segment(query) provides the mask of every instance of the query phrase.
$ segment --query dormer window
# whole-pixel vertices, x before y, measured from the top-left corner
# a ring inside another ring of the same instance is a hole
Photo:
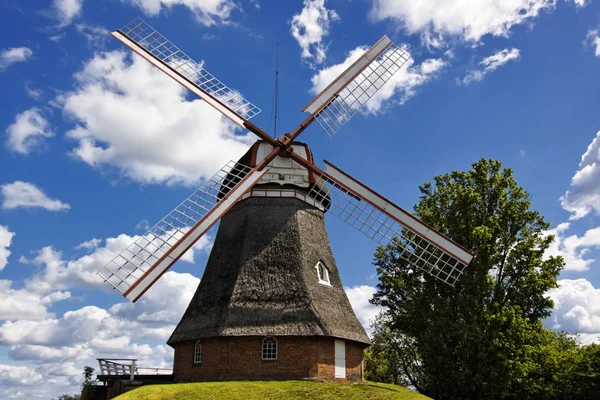
[[[324,264],[323,262],[319,261],[316,266],[317,274],[319,283],[326,285],[331,285],[330,282],[329,270],[328,269]]]

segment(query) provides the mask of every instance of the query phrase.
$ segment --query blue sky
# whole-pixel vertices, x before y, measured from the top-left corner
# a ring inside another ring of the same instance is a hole
[[[589,343],[600,337],[600,276],[598,265],[600,238],[600,80],[600,5],[592,0],[517,0],[512,2],[441,0],[338,0],[288,1],[114,0],[99,2],[80,0],[30,1],[0,1],[0,341],[0,397],[46,398],[77,390],[83,365],[95,366],[95,357],[137,357],[146,366],[171,366],[172,353],[165,341],[182,314],[202,274],[214,230],[134,306],[98,282],[95,271],[186,197],[200,182],[246,150],[255,137],[240,130],[107,35],[139,15],[205,67],[264,111],[251,121],[266,129],[270,124],[276,44],[280,45],[280,96],[281,128],[288,132],[306,117],[300,109],[348,63],[385,33],[413,57],[371,103],[332,139],[315,124],[300,137],[310,145],[317,160],[329,160],[408,210],[418,201],[418,186],[436,175],[467,167],[483,156],[498,159],[514,170],[517,181],[531,193],[532,205],[550,221],[557,241],[549,254],[562,254],[568,262],[559,288],[548,293],[557,303],[547,326],[581,334],[581,342]],[[371,263],[376,244],[334,218],[327,220],[331,243],[348,295],[364,325],[378,310],[367,303],[377,281]]]

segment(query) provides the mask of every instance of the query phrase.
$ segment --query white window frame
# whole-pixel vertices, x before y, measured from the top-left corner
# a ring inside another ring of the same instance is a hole
[[[202,361],[202,342],[203,341],[199,340],[195,343],[194,350],[193,359],[195,364],[200,364]]]
[[[262,360],[268,361],[272,361],[277,360],[278,352],[278,346],[277,339],[272,336],[268,336],[263,339],[262,343],[261,352],[261,356]]]
[[[325,264],[321,261],[319,261],[315,267],[316,269],[319,284],[325,284],[323,285],[331,286],[330,279],[330,275],[329,270]],[[325,276],[322,276],[320,269],[321,266],[322,267],[323,275]]]

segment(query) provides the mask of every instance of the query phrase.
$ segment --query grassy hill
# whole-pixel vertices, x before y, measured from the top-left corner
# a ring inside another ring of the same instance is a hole
[[[328,400],[339,399],[402,400],[426,400],[430,398],[400,386],[379,383],[345,384],[328,383],[309,381],[231,381],[227,382],[213,382],[157,385],[144,386],[117,397],[118,400],[176,400],[209,399],[230,400],[238,399],[249,400],[272,400],[283,399],[287,400],[302,399],[318,399]]]

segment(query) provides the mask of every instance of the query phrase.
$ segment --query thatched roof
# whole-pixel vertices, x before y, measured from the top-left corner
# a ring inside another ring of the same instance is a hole
[[[181,321],[168,341],[169,346],[184,341],[217,336],[274,335],[306,335],[328,336],[369,343],[369,339],[354,313],[343,288],[329,243],[324,221],[324,213],[298,199],[290,198],[263,198],[251,197],[235,205],[222,219],[204,274],[197,290]],[[319,284],[315,265],[321,260],[329,269],[331,286]]]

